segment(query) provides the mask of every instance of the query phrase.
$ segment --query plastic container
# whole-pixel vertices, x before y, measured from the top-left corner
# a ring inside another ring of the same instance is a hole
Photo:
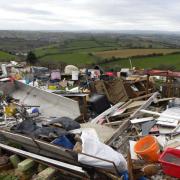
[[[143,159],[149,162],[157,162],[159,158],[160,154],[160,150],[159,145],[155,137],[154,137],[150,135],[146,136],[142,138],[135,144],[134,149],[134,150],[137,154],[138,155]]]
[[[159,162],[162,164],[163,172],[168,175],[178,178],[180,178],[180,150],[171,148],[167,148],[161,155],[159,159]]]

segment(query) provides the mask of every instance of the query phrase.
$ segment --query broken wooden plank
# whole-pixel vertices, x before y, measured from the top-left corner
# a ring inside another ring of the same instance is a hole
[[[165,98],[159,99],[158,98],[157,103],[167,101],[175,99],[176,98],[173,97],[169,98]]]
[[[133,173],[133,165],[131,157],[130,151],[128,148],[127,159],[128,170],[129,176],[129,180],[134,180]]]
[[[92,120],[91,123],[96,123],[101,119],[113,112],[124,104],[124,102],[120,102],[118,103],[105,111]]]
[[[146,109],[149,105],[150,107],[150,104],[156,100],[158,95],[160,94],[157,92],[155,92],[148,100],[144,102],[144,104],[139,107],[131,116],[131,118],[136,118],[138,115],[141,109]]]
[[[136,101],[144,99],[151,97],[154,93],[151,93],[149,94],[137,97],[132,99],[134,101]]]
[[[106,123],[103,125],[110,126],[117,126],[123,123],[124,120],[119,120],[121,121],[117,121]]]
[[[130,120],[132,124],[141,123],[154,120],[154,117],[144,117],[146,118],[141,118],[137,119],[137,118]]]
[[[118,124],[118,126],[122,124],[124,121],[129,120],[129,118],[125,118],[127,119],[123,119],[121,120],[108,123],[103,124],[105,125],[110,126],[117,126]]]
[[[107,141],[106,140],[106,144],[111,145],[112,145],[112,144],[117,137],[118,139],[118,135],[119,136],[123,133],[125,129],[127,129],[130,124],[130,119],[127,119],[129,120],[124,121],[116,131],[112,137]],[[137,117],[138,114],[140,110],[146,108],[156,99],[159,94],[158,92],[155,92],[148,100],[144,102],[144,104],[139,107],[130,117],[131,119]],[[122,106],[121,107],[121,108],[125,108],[124,107],[127,103]],[[131,102],[133,101],[132,99]],[[128,102],[130,102],[129,100]]]
[[[131,115],[134,111],[132,112],[131,110],[130,112],[126,112],[122,114],[116,116],[115,118],[123,118]],[[109,118],[114,118],[112,116]]]
[[[139,107],[144,104],[145,101],[132,101],[132,103],[131,103],[125,108],[130,109]]]

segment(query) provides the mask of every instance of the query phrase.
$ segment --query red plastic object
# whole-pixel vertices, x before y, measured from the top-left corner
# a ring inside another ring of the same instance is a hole
[[[106,72],[105,74],[108,76],[112,77],[116,77],[115,76],[113,72]]]
[[[159,162],[162,164],[163,172],[168,175],[178,178],[180,178],[180,150],[171,148],[167,148],[161,155],[159,159]]]

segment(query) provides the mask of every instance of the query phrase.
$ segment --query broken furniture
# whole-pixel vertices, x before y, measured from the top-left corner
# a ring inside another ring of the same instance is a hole
[[[133,98],[145,95],[147,92],[147,79],[145,78],[139,78],[138,81],[136,77],[134,81],[133,78],[131,81],[129,77],[129,80],[125,80],[124,82],[124,86],[127,94],[129,98]],[[154,88],[153,89],[153,85],[150,81],[149,83],[148,88],[148,93],[152,93]]]
[[[175,72],[167,70],[149,70],[145,71],[145,74],[147,74],[147,80],[149,83],[149,78],[152,76],[157,76],[166,78],[166,79],[162,85],[162,97],[180,97],[180,80],[179,82],[180,76],[180,72]],[[149,84],[146,85],[148,86],[147,89],[149,86]]]
[[[128,97],[126,91],[124,87],[123,82],[121,79],[117,79],[119,80],[104,81],[102,80],[94,81],[92,89],[95,89],[95,92],[93,90],[92,92],[102,94],[105,94],[107,97],[110,103],[115,104],[119,102],[124,102],[128,100]]]

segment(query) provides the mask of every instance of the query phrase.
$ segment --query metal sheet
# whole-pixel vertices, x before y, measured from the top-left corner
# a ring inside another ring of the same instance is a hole
[[[32,158],[36,160],[43,161],[47,163],[53,164],[53,165],[67,169],[70,171],[75,171],[75,172],[77,171],[79,173],[85,173],[85,171],[80,167],[69,164],[62,162],[52,159],[42,156],[35,154],[25,151],[9,146],[5,145],[0,143],[0,147],[4,149],[6,149],[15,153],[20,154],[24,156],[26,156]]]
[[[18,99],[23,103],[28,105],[39,106],[40,106],[39,111],[40,109],[41,114],[46,117],[61,117],[65,116],[74,119],[80,116],[80,111],[78,102],[68,98],[64,97],[63,96],[51,93],[45,91],[22,83],[17,81],[13,82],[15,83],[10,82],[6,83],[1,83],[0,86],[0,90],[4,90],[5,92],[6,93],[10,95],[14,98]]]

